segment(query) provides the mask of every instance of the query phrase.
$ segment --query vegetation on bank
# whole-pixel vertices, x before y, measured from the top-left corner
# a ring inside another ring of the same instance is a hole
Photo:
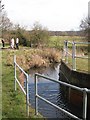
[[[12,66],[13,64],[13,58],[15,54],[16,56],[16,60],[19,65],[22,66],[23,69],[26,70],[30,69],[31,68],[35,68],[46,67],[50,65],[52,63],[56,63],[60,62],[61,57],[60,52],[61,51],[55,50],[54,48],[50,49],[50,48],[45,49],[47,48],[42,49],[26,48],[27,47],[22,48],[22,47],[18,50],[14,50],[10,49],[6,51],[7,50],[5,50],[7,53],[7,61],[6,65],[8,66]]]

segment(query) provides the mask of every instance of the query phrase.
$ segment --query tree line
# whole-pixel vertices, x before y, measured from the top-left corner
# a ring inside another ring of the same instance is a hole
[[[2,33],[0,37],[4,38],[7,41],[5,42],[9,42],[12,37],[16,38],[17,36],[20,40],[20,44],[26,46],[38,46],[43,44],[43,45],[47,44],[48,41],[50,36],[85,36],[87,39],[87,41],[90,41],[90,18],[88,17],[82,20],[81,21],[80,28],[82,29],[79,31],[48,31],[48,29],[47,28],[42,26],[40,23],[36,22],[35,22],[31,31],[26,30],[26,28],[21,26],[18,23],[17,25],[12,23],[8,17],[6,12],[4,11],[2,14],[2,20],[0,20],[0,30],[2,30]]]

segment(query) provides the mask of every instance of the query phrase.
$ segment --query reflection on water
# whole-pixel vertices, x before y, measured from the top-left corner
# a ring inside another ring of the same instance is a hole
[[[71,113],[73,109],[65,99],[63,96],[63,94],[59,84],[57,83],[51,82],[51,81],[40,78],[38,78],[38,94],[43,97],[55,104],[61,107],[61,108],[65,108],[63,109],[70,111]],[[38,73],[48,76],[57,80],[59,80],[59,65],[57,64],[53,65],[51,67],[40,69],[30,70],[29,81],[29,88],[30,102],[33,107],[35,107],[35,91],[34,78],[34,74],[37,73]],[[39,107],[39,111],[44,117],[49,118],[63,118],[72,119],[65,114],[59,110],[55,108],[41,100],[38,100],[39,102],[38,106],[39,105],[38,109]],[[78,111],[77,113],[77,109],[74,109],[74,112],[77,116]],[[76,114],[75,112],[76,110]]]
[[[40,73],[40,74],[48,76],[57,80],[59,79],[59,75],[58,77],[59,71],[59,64],[53,64],[55,65],[51,65],[51,66],[47,68],[37,69],[30,69],[29,74],[30,72],[29,77],[29,81],[30,83],[34,83],[34,74],[36,73]],[[43,83],[48,82],[48,80],[46,80],[42,78],[38,79],[38,80],[40,83],[45,82]],[[51,81],[49,81],[49,82],[50,82]]]

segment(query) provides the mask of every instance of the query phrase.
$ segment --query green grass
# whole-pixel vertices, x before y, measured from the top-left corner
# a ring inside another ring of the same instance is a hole
[[[63,46],[64,40],[73,41],[73,40],[76,41],[81,41],[85,38],[78,36],[51,36],[50,39],[51,42],[54,42],[58,40]]]
[[[85,38],[80,36],[51,36],[48,43],[47,44],[48,47],[56,47],[54,48],[62,49],[64,44],[64,41],[67,40],[72,42],[74,40],[76,42],[85,41]],[[83,48],[81,47],[85,48],[88,46],[86,45],[81,44],[77,45],[79,50],[81,48]],[[70,44],[67,45],[69,46],[67,47],[72,48],[72,45]]]
[[[14,67],[12,66],[7,66],[7,58],[8,52],[7,50],[3,50],[2,53],[2,117],[5,118],[27,118],[26,113],[26,103],[25,96],[22,92],[18,85],[17,86],[17,90],[15,93],[14,88]],[[30,118],[42,118],[42,116],[41,115],[37,116],[35,116],[34,111],[35,110],[30,107]]]
[[[79,71],[83,72],[88,73],[89,68],[87,67],[89,67],[88,64],[88,59],[86,59],[76,58],[76,70]],[[68,64],[67,64],[72,70],[72,58],[70,57],[68,57]]]

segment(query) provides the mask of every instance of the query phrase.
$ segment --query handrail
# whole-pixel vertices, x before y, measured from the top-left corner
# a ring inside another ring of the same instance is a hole
[[[77,44],[90,44],[90,42],[77,42],[73,41],[73,42],[69,41],[67,42],[71,44],[74,42],[76,45]],[[66,39],[66,41],[67,41],[67,40]]]
[[[77,90],[82,91],[85,89],[83,88],[81,88],[70,84],[65,82],[59,81],[49,77],[42,75],[38,73],[35,73],[35,75],[46,79],[51,81],[54,82],[64,85],[68,87],[70,87]]]
[[[88,44],[86,45],[90,44],[90,42],[75,42],[75,44]]]
[[[76,71],[76,58],[86,59],[90,59],[89,57],[85,57],[76,55],[76,44],[90,44],[90,42],[77,42],[73,41],[73,42],[66,40],[64,42],[63,55],[63,59],[62,57],[63,61],[65,56],[65,61],[67,65],[68,61],[68,55],[72,57],[72,70]],[[72,44],[72,52],[71,54],[68,50],[68,44]]]
[[[26,95],[26,92],[18,80],[17,78],[16,80],[17,82],[24,94]]]
[[[70,55],[71,57],[72,55],[72,54],[64,49],[63,51],[64,51]]]
[[[28,87],[28,75],[16,62],[16,55],[14,55],[14,82],[15,92],[16,90],[16,82],[17,82],[23,92],[26,96],[26,111],[28,117],[29,115],[29,100]],[[23,72],[26,77],[26,92],[20,83],[17,77],[16,71],[16,67],[17,67]]]
[[[69,112],[54,104],[48,100],[39,95],[37,91],[38,88],[37,83],[37,77],[41,77],[47,80],[49,80],[55,82],[59,84],[61,84],[65,86],[68,86],[69,87],[80,91],[83,92],[83,120],[86,120],[87,116],[87,93],[90,93],[90,89],[85,88],[81,88],[74,85],[72,85],[68,83],[56,80],[52,78],[48,77],[44,75],[42,75],[38,73],[36,73],[35,76],[35,113],[37,116],[38,112],[38,98],[53,106],[58,109],[70,116],[71,117],[79,120],[82,119],[78,117]]]
[[[27,76],[29,75],[19,66],[19,65],[15,62],[14,62],[19,69]]]

